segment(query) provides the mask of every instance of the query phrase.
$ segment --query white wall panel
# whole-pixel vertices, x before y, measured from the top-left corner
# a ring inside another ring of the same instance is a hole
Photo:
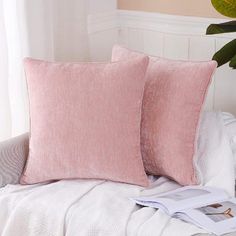
[[[125,45],[131,49],[146,53],[150,55],[161,56],[172,59],[183,60],[188,60],[199,61],[210,60],[215,52],[228,41],[236,37],[236,34],[205,36],[206,27],[211,23],[220,23],[226,21],[223,19],[215,19],[177,16],[154,13],[149,13],[129,11],[118,10],[114,16],[112,4],[110,4],[111,12],[107,12],[102,14],[93,14],[89,22],[89,34],[90,60],[108,60],[110,57],[112,46],[115,42]],[[236,70],[231,70],[227,65],[217,69],[207,95],[205,109],[209,110],[213,109],[227,111],[236,114]]]
[[[128,47],[133,50],[137,50],[143,52],[144,50],[144,40],[143,31],[138,29],[129,29],[128,34]]]
[[[214,19],[191,17],[176,16],[154,13],[148,13],[128,11],[124,11],[120,10],[118,13],[121,30],[119,36],[119,42],[127,45],[131,48],[151,55],[162,56],[170,59],[199,61],[210,60],[215,52],[231,39],[236,37],[234,34],[206,36],[205,33],[207,26],[212,22],[217,23],[224,22],[224,19]],[[209,89],[205,105],[205,110],[218,110],[227,111],[236,114],[236,71],[229,68],[227,64],[224,67],[218,68]]]
[[[213,53],[214,55],[215,49],[215,38],[204,36],[203,37],[199,36],[190,36],[189,45],[189,60],[197,61],[202,60],[211,60]]]
[[[218,110],[228,111],[234,113],[235,116],[236,114],[236,71],[229,68],[228,65],[225,65],[219,68],[218,67],[216,74],[215,79],[216,77],[215,84],[215,109]],[[229,39],[217,39],[216,42],[216,47],[217,51],[219,49],[229,41]]]
[[[129,29],[124,27],[120,27],[118,31],[118,40],[117,40],[119,44],[124,45],[122,46],[127,46],[128,48],[128,39]]]
[[[145,30],[144,33],[144,52],[150,55],[155,56],[162,57],[164,52],[164,34],[158,32]]]
[[[163,55],[165,58],[181,60],[188,60],[189,38],[185,36],[169,34],[165,34],[164,37],[164,51]]]
[[[90,54],[90,60],[93,61],[110,61],[111,59],[111,53],[113,45],[117,43],[118,35],[118,30],[116,29],[110,29],[110,30],[94,33],[89,36]]]

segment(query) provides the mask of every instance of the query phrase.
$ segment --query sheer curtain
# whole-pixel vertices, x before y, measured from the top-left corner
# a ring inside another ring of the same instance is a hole
[[[7,45],[6,38],[4,21],[3,12],[3,5],[1,0],[0,3],[0,139],[3,139],[9,137],[11,133],[11,122],[10,107],[10,103],[8,93],[8,74],[7,65],[8,67],[7,58]]]
[[[23,6],[20,8],[16,1],[1,0],[1,10],[0,14],[1,20],[1,29],[0,36],[4,41],[2,45],[1,52],[3,49],[3,54],[1,54],[1,64],[0,73],[5,73],[1,77],[1,85],[4,84],[4,91],[1,95],[2,104],[1,109],[1,117],[2,117],[0,125],[1,128],[0,137],[2,139],[15,135],[22,133],[28,129],[26,94],[26,88],[23,77],[22,63],[22,59],[24,52],[23,42],[25,41],[24,29],[22,27],[24,26],[23,22],[24,18],[21,17],[24,9]]]
[[[29,119],[27,91],[22,64],[22,59],[27,56],[47,60],[58,60],[62,61],[67,60],[71,61],[88,60],[87,29],[87,25],[86,21],[87,17],[87,0],[0,0],[0,141],[25,132],[29,130]]]

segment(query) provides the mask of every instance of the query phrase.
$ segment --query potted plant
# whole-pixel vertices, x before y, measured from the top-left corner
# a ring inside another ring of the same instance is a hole
[[[229,62],[229,66],[234,69],[236,69],[236,39],[234,39],[228,43],[224,46],[218,51],[214,54],[213,59],[217,61],[218,63],[218,67],[223,65]],[[214,8],[220,13],[225,16],[232,18],[236,18],[236,0],[211,0],[211,2]],[[207,29],[206,34],[210,35],[213,34],[218,34],[236,32],[236,20],[232,20],[234,21],[229,21],[224,23],[216,24],[211,24]]]

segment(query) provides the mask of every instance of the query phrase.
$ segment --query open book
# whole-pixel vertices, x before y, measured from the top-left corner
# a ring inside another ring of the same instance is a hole
[[[236,232],[236,198],[228,198],[227,194],[222,190],[214,188],[208,187],[204,187],[193,186],[189,187],[185,187],[159,195],[151,195],[143,197],[132,198],[136,203],[143,206],[147,206],[161,209],[169,215],[173,217],[178,218],[187,222],[192,223],[204,229],[209,232],[217,235],[221,235],[227,233]]]

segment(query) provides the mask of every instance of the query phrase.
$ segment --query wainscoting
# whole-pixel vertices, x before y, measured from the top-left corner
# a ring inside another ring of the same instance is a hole
[[[236,36],[235,34],[229,34],[213,36],[205,36],[206,27],[211,23],[219,23],[226,20],[192,17],[177,16],[154,13],[149,13],[130,11],[118,10],[115,11],[90,15],[88,18],[88,29],[90,45],[90,60],[106,61],[110,59],[112,46],[116,43],[122,44],[132,49],[144,52],[151,55],[164,57],[172,59],[191,60],[210,60],[213,54],[227,42]],[[236,71],[232,70],[226,65],[217,70],[208,93],[205,110],[216,110],[227,111],[236,114]]]

